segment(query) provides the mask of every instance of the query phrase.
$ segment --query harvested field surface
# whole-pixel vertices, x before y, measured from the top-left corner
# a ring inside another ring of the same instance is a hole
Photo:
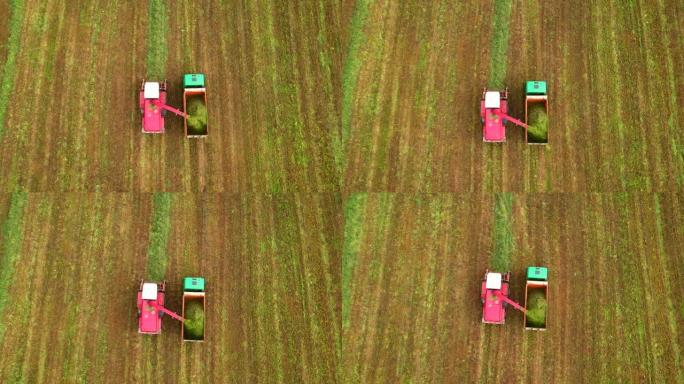
[[[0,377],[2,383],[146,382],[335,383],[339,373],[340,328],[339,281],[341,238],[341,204],[335,195],[320,194],[274,197],[207,194],[201,195],[102,194],[0,194],[0,280]],[[165,268],[153,272],[156,278],[167,280],[167,307],[180,312],[183,276],[204,276],[207,282],[206,343],[181,345],[180,324],[165,316],[162,335],[142,336],[137,333],[135,295],[140,279],[150,274],[147,258],[164,259]]]
[[[0,190],[10,192],[19,188],[33,192],[74,191],[158,192],[163,191],[258,192],[333,192],[339,188],[339,172],[333,157],[333,127],[339,126],[338,100],[347,15],[338,1],[275,2],[266,0],[239,2],[212,0],[199,2],[94,0],[62,1],[13,0],[0,3],[0,122]],[[182,74],[200,72],[207,74],[209,137],[201,140],[185,139],[182,119],[169,113],[165,134],[142,135],[137,92],[143,79],[169,81],[169,105],[182,108]]]
[[[684,97],[684,4],[681,0],[625,1],[596,0],[587,2],[502,0],[430,1],[358,0],[355,21],[350,24],[350,45],[343,78],[342,129],[345,135],[347,161],[343,184],[348,192],[447,192],[512,191],[516,192],[650,191],[671,191],[684,185],[684,131],[681,126]],[[524,120],[524,81],[547,80],[549,87],[549,146],[526,146],[523,130],[509,123],[506,144],[483,144],[478,102],[484,86],[510,88],[510,114]]]
[[[551,194],[513,195],[482,198],[470,194],[414,195],[381,193],[352,195],[344,210],[355,220],[346,222],[343,268],[343,361],[345,382],[380,383],[637,383],[684,382],[683,354],[684,338],[684,306],[678,298],[684,296],[684,258],[684,194]],[[506,262],[512,274],[511,299],[524,302],[525,268],[536,264],[549,267],[548,328],[545,332],[524,331],[524,315],[509,307],[505,326],[481,324],[480,282],[484,273],[496,260],[497,237],[510,233],[514,244]],[[510,219],[510,231],[501,230],[500,220]]]

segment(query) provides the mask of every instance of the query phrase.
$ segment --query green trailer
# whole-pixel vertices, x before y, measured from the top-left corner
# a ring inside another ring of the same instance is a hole
[[[525,329],[528,330],[542,331],[547,329],[548,323],[547,317],[548,313],[548,269],[545,267],[538,267],[532,266],[527,268],[527,279],[525,293],[525,308],[526,312],[525,321]]]
[[[182,316],[184,319],[181,335],[183,342],[203,342],[205,339],[206,328],[205,319],[206,297],[205,290],[205,280],[201,277],[184,277],[183,283]]]
[[[548,143],[548,102],[547,83],[544,81],[527,81],[525,88],[526,99],[525,100],[525,122],[528,126],[526,133],[526,140],[527,144],[536,145],[544,145]]]
[[[207,100],[204,74],[185,74],[183,78],[183,85],[184,89],[183,98],[183,102],[184,110],[187,115],[185,119],[185,129],[186,137],[191,138],[203,138],[208,136],[208,123]]]

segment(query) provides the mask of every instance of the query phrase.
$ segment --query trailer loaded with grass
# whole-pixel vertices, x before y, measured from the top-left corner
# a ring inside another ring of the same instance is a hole
[[[528,144],[548,144],[548,105],[547,86],[545,81],[527,81],[526,86],[525,114],[528,127],[526,131],[526,140]]]
[[[183,80],[184,91],[183,96],[183,104],[187,115],[185,121],[185,132],[187,137],[192,138],[200,138],[208,136],[208,120],[207,101],[205,83],[205,76],[202,74],[185,74]]]
[[[547,326],[548,292],[548,269],[545,267],[528,267],[527,272],[527,279],[525,293],[525,306],[526,312],[525,329],[530,330],[546,330]]]
[[[205,340],[205,293],[204,289],[205,282],[203,277],[185,277],[183,280],[183,313],[184,321],[181,333],[182,341],[201,342]]]

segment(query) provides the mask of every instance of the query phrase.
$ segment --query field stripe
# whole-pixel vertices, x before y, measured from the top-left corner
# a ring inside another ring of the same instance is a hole
[[[509,42],[509,25],[512,7],[512,0],[495,0],[494,4],[495,8],[493,22],[492,26],[493,30],[491,43],[490,62],[490,74],[488,86],[492,88],[497,88],[502,89],[505,85],[505,81],[507,70],[508,42]]]
[[[5,121],[5,117],[8,105],[9,97],[14,87],[14,83],[16,78],[16,58],[20,47],[21,29],[25,8],[23,0],[11,0],[10,5],[9,32],[9,38],[7,44],[7,54],[5,64],[3,68],[0,92],[0,141],[4,135]]]
[[[166,74],[166,63],[168,55],[167,37],[168,25],[168,14],[165,0],[149,0],[148,7],[148,16],[147,63],[147,77],[151,79],[163,80]]]
[[[512,229],[512,215],[513,195],[509,191],[508,193],[500,193],[496,194],[494,209],[493,243],[494,247],[491,259],[491,268],[495,271],[500,271],[504,272],[510,269],[511,261],[511,256],[515,249],[515,244]]]
[[[344,241],[342,261],[342,326],[343,330],[347,329],[350,323],[351,295],[352,283],[354,270],[356,266],[357,258],[361,246],[362,228],[368,195],[364,193],[358,193],[350,196],[345,206],[344,213]]]
[[[152,280],[163,280],[167,269],[167,251],[170,229],[170,219],[171,207],[173,196],[169,193],[157,193],[153,195],[153,209],[150,227],[148,251],[148,263],[147,268],[148,274],[148,278]]]
[[[657,258],[659,265],[659,276],[661,276],[665,290],[664,295],[666,299],[666,308],[668,328],[670,333],[669,338],[673,353],[673,358],[675,363],[675,367],[679,367],[677,370],[676,383],[684,383],[684,370],[682,369],[680,344],[677,341],[678,329],[677,310],[672,299],[673,295],[670,273],[667,267],[664,234],[664,229],[661,205],[660,199],[660,195],[654,195],[654,203],[656,220]]]
[[[354,97],[361,67],[361,57],[359,52],[366,39],[363,31],[369,11],[369,7],[373,2],[373,0],[357,0],[349,31],[349,46],[344,64],[342,81],[341,136],[335,138],[333,147],[335,162],[339,170],[343,171],[346,166],[346,145],[350,137],[351,131],[351,122]],[[344,178],[344,172],[339,172],[342,176],[342,181]]]
[[[24,216],[24,209],[27,203],[28,197],[27,193],[23,192],[15,192],[11,198],[9,212],[7,218],[2,227],[2,259],[0,259],[0,320],[2,317],[5,306],[8,300],[8,293],[14,275],[15,265],[20,255],[22,241],[23,237],[22,224]],[[6,326],[4,322],[0,322],[0,346],[4,338],[4,334],[6,330]]]

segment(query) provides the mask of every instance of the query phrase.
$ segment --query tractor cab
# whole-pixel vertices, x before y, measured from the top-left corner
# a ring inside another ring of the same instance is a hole
[[[526,313],[526,309],[521,306],[517,303],[509,298],[509,288],[511,272],[507,272],[504,274],[497,272],[491,272],[487,270],[481,284],[481,300],[483,305],[482,322],[489,324],[505,324],[506,307],[510,305],[521,312]]]
[[[162,316],[166,313],[173,318],[182,322],[185,320],[182,317],[164,307],[165,291],[165,282],[159,283],[141,281],[137,296],[138,326],[138,332],[144,334],[161,334]]]
[[[502,298],[507,297],[509,293],[509,285],[510,273],[503,274],[496,272],[491,272],[487,271],[482,282],[481,293],[481,298],[483,305],[482,322],[490,324],[504,324],[507,303]]]
[[[481,101],[481,119],[483,126],[483,140],[486,142],[506,142],[505,125],[506,121],[504,117],[507,113],[507,105],[508,93],[506,89],[502,92],[498,91],[492,91],[485,89]]]
[[[164,118],[167,112],[161,106],[165,105],[166,101],[166,82],[147,82],[143,80],[139,94],[139,105],[142,116],[142,131],[145,133],[164,133]]]
[[[161,333],[162,318],[163,313],[159,308],[164,306],[165,283],[160,284],[148,282],[141,282],[137,301],[139,325],[138,332],[145,334],[157,334]]]

